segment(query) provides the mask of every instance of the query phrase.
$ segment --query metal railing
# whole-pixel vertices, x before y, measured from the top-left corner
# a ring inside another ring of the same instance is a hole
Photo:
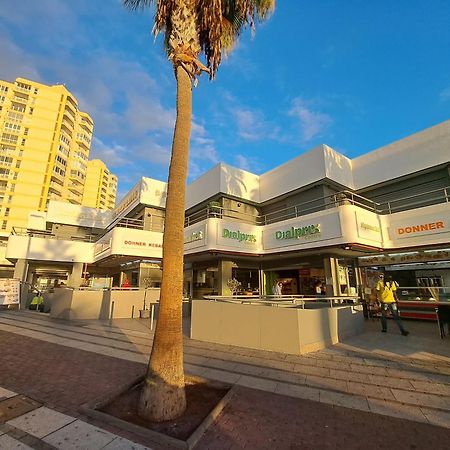
[[[20,227],[13,227],[11,233],[12,235],[34,237],[42,238],[47,239],[68,240],[73,241],[93,243],[97,241],[99,237],[98,235],[89,234],[83,235],[61,234],[56,234],[50,231],[46,230],[42,230],[32,229]]]
[[[299,295],[254,295],[250,296],[246,295],[224,296],[205,295],[203,299],[216,302],[235,303],[249,305],[269,306],[280,307],[298,308],[305,309],[305,305],[308,303],[324,304],[328,307],[341,306],[345,304],[359,305],[359,296],[321,296]]]
[[[415,208],[427,206],[442,203],[450,203],[450,187],[445,187],[412,196],[407,196],[384,202],[379,202],[369,199],[358,194],[347,190],[343,191],[297,204],[261,215],[253,215],[215,205],[208,205],[207,207],[186,216],[185,221],[185,227],[195,224],[209,218],[216,218],[237,219],[241,222],[257,225],[264,225],[279,222],[335,207],[348,204],[360,207],[378,214],[384,215]]]

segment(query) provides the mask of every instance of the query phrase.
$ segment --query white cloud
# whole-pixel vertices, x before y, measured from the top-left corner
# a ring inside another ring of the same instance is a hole
[[[318,136],[322,135],[332,122],[331,117],[327,114],[316,111],[313,110],[309,104],[313,102],[308,102],[297,96],[292,102],[292,106],[287,115],[294,117],[298,120],[298,125],[300,129],[303,142],[307,142]]]
[[[91,147],[90,159],[101,159],[107,166],[112,167],[122,166],[127,164],[128,158],[126,149],[124,146],[114,143],[110,145],[105,144],[102,140],[94,136]]]

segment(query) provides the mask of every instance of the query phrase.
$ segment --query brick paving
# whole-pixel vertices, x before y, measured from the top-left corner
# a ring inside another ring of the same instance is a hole
[[[396,448],[447,448],[450,421],[450,342],[407,339],[394,335],[380,348],[380,333],[371,333],[369,323],[369,332],[358,339],[307,355],[300,356],[280,354],[200,342],[185,338],[185,359],[187,372],[239,385],[242,393],[227,406],[217,422],[200,441],[199,448],[391,448],[394,440]],[[82,322],[76,323],[52,320],[34,312],[0,312],[0,399],[9,396],[2,388],[24,395],[45,406],[80,419],[79,406],[96,398],[116,391],[118,387],[144,372],[152,340],[146,321]],[[139,438],[110,427],[102,427],[108,431],[145,445]],[[21,438],[30,448],[38,448],[36,437],[26,434]],[[0,427],[0,449],[2,432]]]

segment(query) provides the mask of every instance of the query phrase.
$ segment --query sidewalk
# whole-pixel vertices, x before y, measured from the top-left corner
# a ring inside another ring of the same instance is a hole
[[[210,428],[198,445],[199,448],[301,448],[346,448],[387,448],[392,446],[388,439],[403,443],[398,448],[422,447],[447,448],[450,423],[450,341],[439,339],[434,324],[407,322],[412,334],[406,338],[399,335],[392,325],[388,335],[381,334],[376,322],[367,322],[367,332],[334,347],[304,356],[287,355],[200,342],[186,338],[185,345],[186,372],[243,386],[239,396],[227,406],[216,424]],[[0,366],[0,386],[25,396],[71,419],[59,432],[81,420],[77,410],[81,404],[115,390],[118,385],[144,372],[152,340],[147,321],[123,319],[110,322],[89,321],[78,323],[51,320],[44,314],[7,311],[0,313],[0,349],[4,363]],[[103,431],[111,440],[102,446],[82,446],[77,448],[130,448],[131,443],[119,441],[116,435],[138,442],[135,436],[124,436],[120,431],[106,427]],[[51,440],[52,447],[30,447],[35,448],[72,448],[65,440],[59,447]],[[47,442],[56,430],[52,430],[42,439]],[[6,439],[15,435],[8,432],[0,437]],[[40,374],[41,383],[31,383]]]

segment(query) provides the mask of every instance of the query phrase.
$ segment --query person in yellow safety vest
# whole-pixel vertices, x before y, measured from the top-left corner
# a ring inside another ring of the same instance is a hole
[[[387,332],[387,322],[386,317],[388,312],[390,311],[403,336],[408,336],[409,332],[404,328],[400,318],[397,303],[397,297],[396,293],[397,287],[397,283],[393,280],[391,276],[387,276],[384,280],[384,275],[380,275],[380,278],[376,286],[377,298],[381,305],[381,318],[382,332]]]
[[[37,311],[41,311],[43,310],[43,306],[44,300],[41,294],[38,292],[33,298],[31,301],[29,309],[35,310]]]

